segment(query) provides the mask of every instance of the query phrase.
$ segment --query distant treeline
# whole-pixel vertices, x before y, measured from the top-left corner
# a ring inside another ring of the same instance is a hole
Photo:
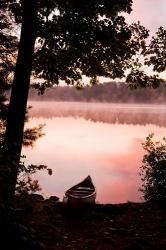
[[[48,89],[45,91],[44,95],[38,95],[36,90],[32,89],[30,90],[30,94],[29,99],[35,101],[74,101],[91,102],[95,102],[128,103],[155,103],[166,104],[166,82],[161,84],[159,88],[153,89],[143,89],[131,90],[127,84],[123,83],[111,82],[101,84],[90,87],[86,87],[82,90],[78,90],[73,87],[63,86],[59,86]]]

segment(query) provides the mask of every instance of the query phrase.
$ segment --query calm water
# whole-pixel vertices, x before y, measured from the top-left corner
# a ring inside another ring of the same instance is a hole
[[[166,135],[166,106],[162,105],[141,105],[85,103],[37,102],[32,102],[29,104],[33,107],[30,112],[30,118],[27,127],[32,127],[41,124],[45,124],[43,131],[46,134],[36,142],[33,148],[24,148],[23,152],[27,157],[27,163],[44,164],[53,169],[53,174],[51,177],[43,172],[37,175],[43,189],[42,191],[45,196],[54,195],[59,195],[62,199],[64,191],[90,174],[93,180],[97,190],[97,201],[104,203],[116,203],[130,201],[140,201],[142,195],[138,190],[141,184],[139,173],[139,169],[144,152],[143,151],[141,144],[149,133],[155,133],[155,139],[159,139]]]

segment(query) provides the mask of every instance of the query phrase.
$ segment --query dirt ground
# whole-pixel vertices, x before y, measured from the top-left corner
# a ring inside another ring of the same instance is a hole
[[[15,212],[17,220],[26,233],[25,234],[24,240],[31,241],[36,245],[33,249],[58,250],[119,250],[123,249],[128,250],[139,250],[143,249],[152,250],[166,250],[166,218],[165,207],[158,204],[146,203],[130,203],[113,205],[109,204],[97,204],[90,208],[74,209],[65,208],[61,202],[57,202],[55,197],[45,200],[39,196],[30,196],[22,201],[23,200],[18,200]]]

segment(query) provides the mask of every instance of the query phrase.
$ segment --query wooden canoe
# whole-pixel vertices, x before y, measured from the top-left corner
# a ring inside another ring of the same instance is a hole
[[[87,176],[84,180],[76,185],[75,185],[69,189],[65,192],[65,195],[63,199],[63,203],[66,204],[74,206],[79,206],[93,204],[95,203],[96,196],[96,192],[95,187],[90,176]]]

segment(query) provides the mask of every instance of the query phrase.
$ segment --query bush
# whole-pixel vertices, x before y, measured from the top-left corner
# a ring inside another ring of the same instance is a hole
[[[164,137],[161,142],[157,141],[153,141],[154,134],[150,134],[142,145],[146,153],[143,158],[140,175],[141,175],[141,179],[143,182],[142,186],[140,189],[141,192],[143,192],[143,196],[146,201],[159,201],[163,202],[166,201],[166,138]]]
[[[14,192],[18,195],[25,193],[30,194],[37,193],[35,192],[41,191],[41,188],[39,183],[38,180],[32,178],[35,173],[42,170],[46,170],[49,175],[52,175],[52,169],[51,169],[44,165],[36,165],[30,164],[32,165],[25,166],[24,162],[20,162],[20,164],[18,172],[17,182],[16,187],[16,192]],[[25,156],[22,157],[25,158]]]

